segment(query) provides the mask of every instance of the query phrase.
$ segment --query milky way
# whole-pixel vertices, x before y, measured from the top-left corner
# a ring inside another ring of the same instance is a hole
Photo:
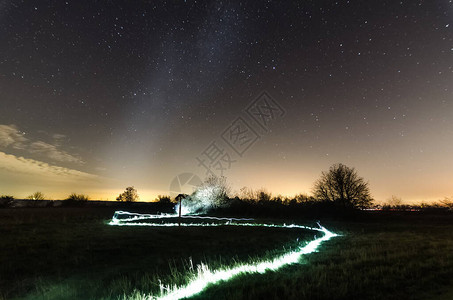
[[[0,6],[0,148],[2,162],[0,169],[0,193],[10,193],[22,197],[39,189],[57,198],[79,189],[96,197],[112,199],[128,185],[135,185],[144,200],[152,200],[158,194],[168,194],[171,181],[180,173],[189,172],[204,178],[206,171],[197,159],[214,143],[222,149],[223,164],[229,158],[228,168],[222,171],[236,191],[243,186],[255,188],[264,187],[275,194],[309,193],[314,180],[333,163],[341,162],[357,168],[359,174],[366,178],[376,199],[382,201],[394,194],[408,201],[437,199],[452,193],[450,186],[453,179],[453,105],[452,101],[453,36],[452,1],[230,1],[226,2],[204,1],[115,1],[90,3],[78,1],[1,1]],[[222,135],[240,117],[259,137],[243,154],[231,148]],[[264,91],[282,112],[264,127],[246,110]],[[61,182],[52,170],[57,167],[70,175]],[[40,167],[44,175],[38,180],[36,174]]]

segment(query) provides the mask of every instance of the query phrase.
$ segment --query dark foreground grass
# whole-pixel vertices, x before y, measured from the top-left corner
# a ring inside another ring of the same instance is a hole
[[[113,214],[113,210],[97,208],[37,208],[0,210],[1,225],[0,230],[0,298],[9,299],[15,298],[30,299],[99,299],[104,298],[115,299],[124,294],[130,294],[136,289],[149,293],[159,291],[159,281],[179,284],[187,281],[186,271],[190,271],[193,265],[205,262],[216,267],[252,260],[283,252],[284,248],[295,244],[297,239],[312,238],[312,232],[297,230],[285,230],[274,228],[228,227],[183,227],[179,228],[157,227],[120,227],[106,225]]]
[[[206,262],[214,268],[282,253],[284,247],[294,246],[296,238],[313,239],[313,233],[282,229],[217,227],[213,228],[167,228],[113,227],[105,224],[113,214],[113,209],[67,208],[0,210],[0,299],[116,299],[121,295],[131,295],[135,289],[147,294],[158,290],[159,278],[164,282],[183,283],[188,279],[184,274],[199,262]],[[449,215],[371,215],[367,214],[353,221],[341,221],[323,220],[322,224],[328,228],[343,234],[323,244],[320,252],[307,255],[300,264],[289,266],[278,272],[271,272],[261,275],[242,275],[230,281],[210,287],[206,291],[191,299],[451,299],[453,271],[453,217]],[[302,224],[310,224],[306,219]]]
[[[343,236],[333,239],[322,246],[322,251],[306,256],[304,260],[305,264],[288,266],[279,272],[269,272],[263,275],[241,276],[223,284],[211,287],[202,294],[191,298],[195,300],[208,299],[356,299],[453,299],[453,218],[449,216],[428,216],[401,216],[381,221],[375,219],[364,223],[355,223],[343,224],[331,223],[330,227],[342,228]]]

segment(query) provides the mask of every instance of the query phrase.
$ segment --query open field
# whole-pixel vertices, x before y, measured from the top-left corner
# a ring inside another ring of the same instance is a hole
[[[0,247],[1,261],[1,290],[4,298],[29,295],[30,299],[38,297],[61,299],[63,294],[67,299],[80,298],[98,298],[132,292],[135,287],[150,291],[158,291],[157,277],[164,279],[170,275],[172,281],[178,282],[185,279],[181,272],[187,268],[190,257],[194,265],[206,261],[213,265],[229,264],[239,261],[246,261],[255,256],[265,256],[267,252],[275,250],[282,251],[284,246],[288,247],[301,237],[301,230],[291,230],[220,227],[193,228],[187,227],[182,228],[116,227],[106,225],[114,211],[110,209],[65,208],[53,209],[39,209],[0,210],[2,223],[1,232],[2,242]],[[312,238],[313,233],[309,232],[308,238]]]
[[[302,266],[295,265],[287,267],[284,271],[257,276],[243,276],[219,286],[213,287],[193,299],[453,299],[453,226],[451,217],[436,220],[431,218],[415,216],[398,220],[374,220],[363,223],[323,223],[330,228],[337,228],[345,236],[334,238],[323,245],[321,251],[304,257],[306,264]]]
[[[296,240],[313,240],[313,232],[273,228],[220,227],[192,228],[116,227],[106,225],[114,212],[114,208],[30,208],[26,209],[0,209],[0,299],[116,299],[123,295],[131,295],[135,289],[147,293],[159,291],[159,278],[164,282],[183,283],[187,280],[185,274],[192,266],[204,261],[215,267],[249,261],[282,253],[286,249],[296,246]],[[323,225],[344,236],[334,238],[321,246],[321,251],[304,257],[303,263],[286,267],[278,272],[269,272],[263,275],[244,275],[222,284],[211,287],[193,299],[435,299],[443,297],[448,300],[451,292],[453,269],[453,215],[406,214],[402,215],[368,213],[349,221],[329,219],[321,220]],[[316,220],[297,220],[301,224],[314,225]]]

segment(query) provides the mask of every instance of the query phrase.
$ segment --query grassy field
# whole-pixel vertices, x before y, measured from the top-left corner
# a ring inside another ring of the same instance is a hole
[[[305,259],[306,264],[302,266],[290,266],[279,272],[262,275],[240,277],[219,286],[212,287],[194,299],[453,299],[453,226],[451,217],[428,218],[423,216],[405,217],[400,219],[372,220],[362,223],[330,223],[328,228],[335,228],[345,235],[328,241],[319,253],[308,255]]]
[[[158,279],[175,283],[184,282],[186,277],[184,273],[193,264],[204,262],[217,266],[248,260],[280,252],[294,244],[298,238],[312,238],[312,232],[305,233],[298,230],[287,230],[263,228],[244,228],[220,227],[190,228],[118,227],[106,225],[115,211],[110,209],[92,208],[33,208],[0,210],[1,227],[0,260],[1,264],[0,279],[1,298],[9,299],[15,297],[33,299],[85,299],[114,298],[125,293],[130,294],[136,288],[148,292],[158,291]]]
[[[313,232],[307,231],[271,228],[223,227],[190,228],[116,227],[106,225],[115,210],[111,208],[30,208],[26,209],[0,209],[0,299],[117,299],[123,295],[130,295],[136,290],[146,293],[159,291],[159,278],[164,282],[183,283],[187,280],[186,272],[190,271],[192,266],[205,261],[214,268],[276,255],[296,245],[296,240],[313,240]],[[344,235],[333,239],[322,245],[320,252],[307,255],[300,264],[289,266],[278,272],[271,272],[261,275],[242,275],[230,281],[209,287],[206,291],[192,299],[420,299],[452,299],[453,257],[453,216],[447,215],[389,214],[381,215],[374,213],[361,216],[352,221],[327,219],[321,220],[324,226]],[[315,220],[304,219],[298,223],[313,225]]]

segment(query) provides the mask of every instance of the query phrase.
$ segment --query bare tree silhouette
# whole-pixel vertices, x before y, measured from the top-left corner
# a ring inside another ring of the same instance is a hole
[[[453,197],[445,197],[445,198],[439,201],[441,205],[450,209],[451,210],[453,210]]]
[[[36,192],[28,196],[27,198],[31,200],[45,200],[45,195],[41,192],[37,191],[39,192]]]
[[[315,182],[313,190],[314,195],[318,200],[335,202],[346,207],[364,208],[371,205],[373,201],[368,184],[363,178],[359,176],[354,168],[350,168],[340,163],[341,164],[335,164],[331,166],[328,172],[322,172],[321,178]]]

